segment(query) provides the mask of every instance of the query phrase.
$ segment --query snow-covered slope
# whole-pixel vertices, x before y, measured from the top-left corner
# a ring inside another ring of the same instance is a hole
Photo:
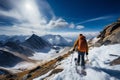
[[[69,45],[71,41],[69,39],[69,41],[61,36],[59,35],[54,35],[48,34],[50,35],[46,35],[42,37],[43,39],[47,41],[53,45],[64,46]]]
[[[55,49],[51,49],[50,51],[45,53],[46,52],[42,53],[44,52],[37,52],[34,54],[32,54],[34,55],[28,58],[35,60],[44,61],[44,62],[49,61],[56,58],[57,57],[66,53],[70,48],[68,47],[64,47],[66,48],[60,48],[59,52],[57,54]]]
[[[45,75],[39,77],[33,80],[43,80],[41,79],[45,78],[45,80],[120,80],[120,65],[110,66],[109,62],[110,63],[113,60],[119,57],[120,57],[120,44],[115,44],[117,45],[102,46],[98,48],[93,48],[93,49],[89,51],[89,64],[85,65],[87,66],[86,69],[87,75],[83,77],[82,77],[79,75],[77,73],[75,69],[74,57],[75,59],[77,56],[77,52],[75,52],[75,53],[59,63],[60,65],[55,69],[60,68],[58,69],[63,69],[63,71],[56,74],[51,74],[53,75],[48,76],[51,72],[52,70]],[[112,54],[114,55],[111,55]],[[114,56],[115,55],[117,56]]]

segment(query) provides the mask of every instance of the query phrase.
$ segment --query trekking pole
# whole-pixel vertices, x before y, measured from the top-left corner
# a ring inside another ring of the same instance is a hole
[[[71,59],[71,67],[72,65],[73,55],[73,51],[71,54],[72,58]]]

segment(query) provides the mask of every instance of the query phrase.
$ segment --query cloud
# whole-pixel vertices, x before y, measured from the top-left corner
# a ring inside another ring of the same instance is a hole
[[[113,16],[101,16],[103,17],[99,17],[90,19],[77,23],[77,24],[81,24],[94,21],[107,19],[111,18]]]
[[[48,19],[48,15],[50,18],[50,19],[55,17],[55,15],[52,9],[48,3],[49,2],[47,2],[44,0],[37,0],[37,2],[39,6],[38,6],[43,15]],[[43,6],[44,6],[44,7],[43,8]],[[47,15],[47,16],[46,17],[46,15]]]
[[[38,7],[37,2],[36,4],[36,0],[20,0],[18,4],[18,1],[14,1],[13,3],[15,8],[16,6],[15,10],[16,8],[17,12],[19,12],[19,16],[20,14],[24,20],[22,21],[25,21],[31,24],[40,24],[38,25],[46,23],[46,19],[45,18],[42,14]]]
[[[75,25],[74,23],[70,23],[69,26],[70,29],[81,29],[86,28],[82,25]]]
[[[67,28],[67,30],[69,26],[69,29],[81,29],[85,27],[81,25],[76,25],[73,23],[68,23],[65,19],[56,17],[53,12],[50,6],[46,1],[47,0],[39,0],[39,7],[38,5],[36,1],[37,0],[10,0],[11,4],[12,4],[12,8],[9,10],[0,10],[0,15],[2,16],[14,18],[18,23],[13,23],[13,25],[11,26],[7,26],[5,25],[0,27],[1,32],[0,33],[0,34],[15,35],[21,35],[19,34],[25,35],[29,35],[33,33],[31,32],[34,32],[39,35],[41,35],[49,33],[53,33],[55,32],[50,32],[50,30],[57,28],[62,28],[60,29]],[[51,17],[49,20],[47,17],[51,16]],[[65,33],[61,33],[59,34],[65,35]]]
[[[10,0],[12,5],[12,9],[8,10],[9,11],[1,10],[0,11],[0,15],[14,18],[18,20],[20,22],[24,24],[26,23],[33,24],[33,25],[36,24],[40,26],[42,25],[40,24],[46,24],[47,22],[46,15],[45,17],[42,13],[45,11],[41,10],[43,11],[39,10],[38,4],[37,6],[36,0],[18,0],[20,1],[16,0]],[[40,3],[41,5],[46,4],[46,6],[44,7],[39,5],[40,7],[46,9],[50,11],[47,12],[51,12],[50,13],[53,17],[54,15],[51,9],[50,8],[50,6],[46,3],[48,2],[46,2],[42,0],[41,1]]]
[[[29,35],[33,33],[31,32],[34,32],[39,35],[41,35],[45,34],[51,30],[51,29],[56,28],[63,28],[67,26],[68,24],[64,19],[60,18],[53,20],[49,20],[51,21],[47,24],[42,24],[40,25],[28,23],[15,24],[12,26],[2,26],[0,27],[1,33],[0,34],[15,35]]]
[[[72,22],[69,26],[69,28],[73,29],[74,27],[75,29],[75,24],[73,23]]]
[[[14,9],[13,9],[9,11],[0,10],[0,15],[3,16],[10,17],[14,18],[18,20],[23,20],[22,16]]]
[[[76,29],[83,29],[85,27],[82,25],[78,25],[77,24]]]
[[[44,30],[44,32],[48,30],[50,30],[56,28],[63,28],[68,26],[69,24],[68,22],[61,18],[56,18],[49,4],[44,0],[39,0],[39,7],[38,5],[36,1],[36,0],[10,0],[11,4],[12,4],[12,8],[9,10],[0,10],[0,15],[3,16],[8,17],[9,19],[9,17],[13,18],[19,22],[17,23],[13,23],[13,25],[9,27],[10,26],[2,26],[2,28],[0,28],[0,29],[4,29],[3,30],[1,33],[1,34],[5,33],[16,34],[29,34],[33,31],[37,33],[43,32]],[[51,15],[51,19],[48,19],[45,14],[49,15],[50,17]]]
[[[49,31],[44,30],[40,31],[42,30],[39,28],[33,28],[23,27],[19,27],[15,26],[9,27],[6,26],[6,29],[3,25],[3,27],[0,27],[0,35],[31,35],[33,32],[38,35],[42,35],[47,34],[45,33]]]
[[[47,26],[49,28],[58,28],[65,27],[69,24],[63,19],[61,18],[57,18],[59,19],[51,20],[50,21]]]

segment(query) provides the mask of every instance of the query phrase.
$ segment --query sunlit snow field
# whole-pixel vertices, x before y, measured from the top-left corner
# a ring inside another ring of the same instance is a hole
[[[74,61],[74,58],[78,57],[77,56],[77,52],[75,52],[75,53],[64,60],[60,62],[62,64],[60,65],[56,68],[60,68],[64,69],[63,71],[57,74],[53,74],[53,75],[45,79],[50,80],[120,80],[120,65],[110,66],[108,63],[117,58],[120,56],[120,44],[115,44],[117,45],[110,45],[106,46],[96,47],[89,51],[89,62],[86,67],[87,76],[82,77],[76,73]],[[51,71],[49,72],[48,73],[44,75],[34,79],[35,80],[42,80],[42,78],[45,78]],[[111,56],[111,54],[118,55],[116,56]]]

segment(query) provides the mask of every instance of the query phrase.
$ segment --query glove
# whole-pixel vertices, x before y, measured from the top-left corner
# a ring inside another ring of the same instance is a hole
[[[74,47],[72,51],[75,51],[75,49]]]
[[[85,54],[88,55],[88,52]]]

